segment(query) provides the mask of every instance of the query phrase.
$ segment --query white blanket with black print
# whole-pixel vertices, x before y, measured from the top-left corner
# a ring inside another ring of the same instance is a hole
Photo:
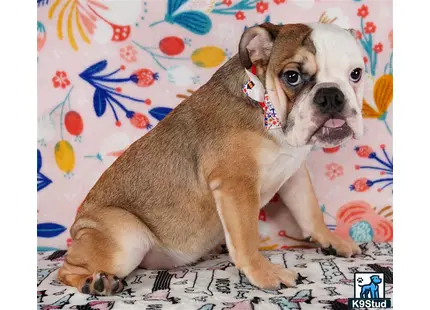
[[[383,272],[385,281],[385,298],[391,298],[393,289],[392,258],[393,249],[391,243],[369,243],[361,245],[364,254],[348,259],[325,254],[319,249],[300,249],[264,252],[265,256],[272,262],[296,270],[299,275],[296,288],[284,288],[277,290],[262,290],[251,285],[245,276],[237,270],[231,262],[228,255],[213,256],[208,260],[189,266],[167,271],[138,269],[126,278],[127,285],[121,294],[111,297],[96,297],[78,293],[76,289],[62,285],[57,279],[57,270],[63,262],[63,253],[53,252],[38,253],[38,289],[37,296],[38,310],[65,309],[90,310],[129,309],[162,310],[178,309],[191,310],[225,310],[316,309],[331,309],[335,310],[348,309],[347,300],[354,296],[354,272]]]

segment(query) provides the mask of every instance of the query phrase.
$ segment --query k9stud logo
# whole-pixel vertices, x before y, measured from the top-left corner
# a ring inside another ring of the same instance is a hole
[[[354,298],[348,298],[348,305],[350,309],[369,308],[380,309],[384,309],[391,308],[391,299],[385,297],[385,289],[384,274],[382,273],[362,272],[358,272],[354,274]]]

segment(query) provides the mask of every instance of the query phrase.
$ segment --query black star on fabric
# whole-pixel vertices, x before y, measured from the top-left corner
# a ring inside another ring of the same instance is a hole
[[[298,275],[298,276],[296,280],[296,284],[304,284],[303,280],[307,280],[308,277],[306,277],[302,276],[299,272]]]

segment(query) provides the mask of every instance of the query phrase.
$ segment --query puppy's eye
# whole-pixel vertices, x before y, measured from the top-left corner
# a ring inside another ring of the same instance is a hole
[[[362,74],[362,69],[359,68],[355,68],[350,74],[350,80],[355,83],[359,82],[361,78]]]
[[[295,86],[299,85],[302,81],[302,79],[300,73],[296,71],[291,70],[284,72],[284,80],[291,86]]]

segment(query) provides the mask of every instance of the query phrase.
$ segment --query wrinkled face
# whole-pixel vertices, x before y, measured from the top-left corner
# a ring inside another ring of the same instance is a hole
[[[315,145],[327,147],[339,145],[352,137],[359,138],[363,133],[361,110],[364,89],[362,76],[364,72],[364,62],[358,45],[352,33],[335,25],[329,24],[313,24],[309,25],[299,24],[276,26],[269,24],[264,24],[256,28],[246,44],[246,54],[240,52],[241,61],[245,66],[251,63],[257,66],[258,77],[263,80],[270,98],[281,117],[287,142],[292,146]],[[241,47],[245,46],[246,32],[242,38]],[[245,63],[248,55],[249,62]]]

